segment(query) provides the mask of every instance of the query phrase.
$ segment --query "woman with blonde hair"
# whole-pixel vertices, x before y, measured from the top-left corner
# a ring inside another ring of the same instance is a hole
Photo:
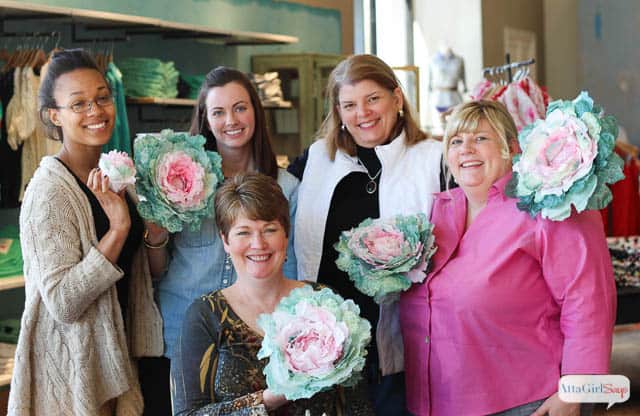
[[[438,248],[432,260],[432,268],[424,283],[414,285],[400,296],[400,316],[405,349],[408,407],[413,414],[421,416],[499,415],[504,416],[586,416],[591,414],[589,406],[563,402],[558,396],[558,379],[566,374],[607,374],[609,365],[616,300],[612,268],[599,211],[585,211],[558,222],[531,216],[517,208],[517,200],[506,196],[505,189],[512,176],[511,159],[516,148],[517,129],[504,105],[491,101],[478,101],[460,105],[448,120],[444,145],[445,159],[459,188],[437,194],[431,217]]]
[[[378,415],[405,414],[402,340],[399,329],[397,303],[380,307],[372,299],[356,290],[346,273],[339,270],[335,264],[337,253],[333,247],[342,232],[356,226],[364,219],[423,212],[429,215],[434,193],[440,190],[440,173],[441,151],[439,143],[430,139],[417,125],[408,102],[392,69],[378,57],[371,55],[354,55],[341,62],[331,73],[327,88],[329,111],[317,136],[317,140],[289,171],[302,178],[299,191],[296,227],[295,251],[298,262],[298,277],[324,283],[336,289],[343,297],[353,299],[360,306],[363,316],[369,320],[375,329],[366,370],[369,393]]]

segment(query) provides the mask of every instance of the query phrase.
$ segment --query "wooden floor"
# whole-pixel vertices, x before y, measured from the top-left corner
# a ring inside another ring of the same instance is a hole
[[[592,415],[597,416],[640,416],[640,324],[617,325],[614,337],[610,374],[621,374],[627,376],[631,382],[631,396],[628,402],[616,404],[608,410],[606,410],[606,405],[598,405]]]

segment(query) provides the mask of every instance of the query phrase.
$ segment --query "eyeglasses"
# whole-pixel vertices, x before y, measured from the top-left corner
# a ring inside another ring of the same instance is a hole
[[[113,96],[110,94],[97,97],[93,100],[83,100],[75,102],[68,106],[58,106],[54,108],[61,109],[69,109],[76,113],[85,113],[90,111],[93,107],[94,103],[100,107],[106,107],[110,106],[114,104]]]

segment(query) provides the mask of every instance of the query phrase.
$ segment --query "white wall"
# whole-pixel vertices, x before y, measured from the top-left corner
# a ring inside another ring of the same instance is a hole
[[[551,98],[567,98],[577,96],[581,82],[580,77],[578,53],[579,49],[578,22],[578,6],[579,0],[543,0],[545,59],[546,85]]]
[[[482,41],[481,0],[413,0],[413,4],[415,20],[414,29],[414,62],[420,69],[421,87],[420,85],[422,110],[420,116],[422,127],[430,125],[433,111],[428,104],[428,93],[427,86],[429,61],[440,45],[445,44],[449,45],[457,55],[463,56],[465,63],[467,86],[470,88],[481,80],[483,64],[482,49]]]

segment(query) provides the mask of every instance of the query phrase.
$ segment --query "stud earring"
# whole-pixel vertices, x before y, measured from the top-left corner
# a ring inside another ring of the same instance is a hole
[[[344,131],[346,130],[346,126],[343,124],[342,123],[340,128],[343,132]]]
[[[404,116],[404,112],[403,109],[399,109],[398,113],[399,117],[403,117]]]

